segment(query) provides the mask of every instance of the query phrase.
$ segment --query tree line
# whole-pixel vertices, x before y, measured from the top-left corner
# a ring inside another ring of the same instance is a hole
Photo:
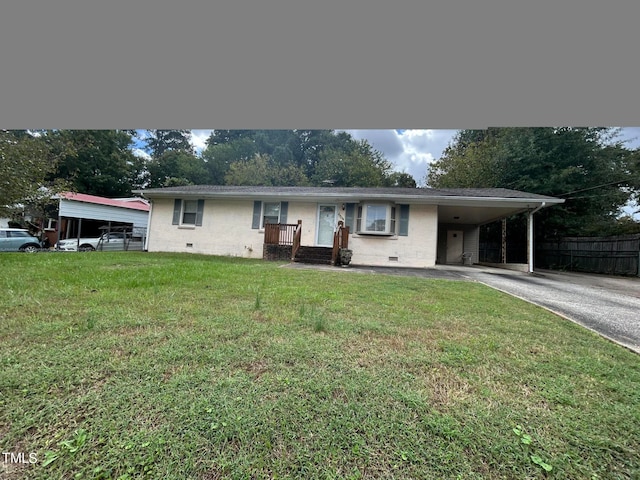
[[[63,189],[113,198],[130,196],[133,189],[202,184],[236,185],[349,186],[373,187],[386,186],[416,187],[416,182],[409,174],[394,172],[392,163],[365,140],[356,140],[347,133],[330,130],[214,130],[206,142],[206,148],[197,153],[190,141],[190,130],[2,130],[0,134],[0,170],[1,180],[0,207],[28,201],[35,201],[49,191]]]
[[[0,208],[6,212],[13,204],[45,201],[48,193],[67,190],[113,198],[130,196],[134,189],[201,184],[230,185],[404,187],[416,187],[416,180],[407,173],[394,172],[392,163],[365,140],[356,140],[346,132],[331,130],[213,130],[202,151],[196,152],[190,140],[191,130],[0,130]],[[640,196],[640,151],[626,148],[614,128],[532,127],[528,128],[491,128],[484,130],[460,130],[440,157],[430,165],[424,176],[428,187],[500,187],[565,198],[565,204],[537,213],[547,235],[588,235],[639,231],[638,223],[628,216],[620,216],[621,208]]]
[[[622,208],[639,199],[640,189],[640,150],[628,149],[620,138],[620,129],[597,127],[529,127],[531,128],[491,128],[484,130],[460,130],[441,157],[430,165],[426,182],[433,187],[458,187],[507,188],[566,199],[564,204],[541,210],[536,216],[540,234],[553,237],[562,236],[601,235],[640,232],[640,224],[629,215],[621,214]]]

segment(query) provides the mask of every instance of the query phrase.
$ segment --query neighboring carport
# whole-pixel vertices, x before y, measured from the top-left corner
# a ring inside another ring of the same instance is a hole
[[[508,267],[529,272],[533,272],[533,244],[534,214],[542,208],[562,203],[563,199],[498,188],[496,189],[464,189],[465,197],[454,189],[444,189],[440,191],[442,197],[438,199],[438,231],[437,264],[447,264],[480,263],[480,227],[519,214],[526,214],[528,223],[526,238],[520,240],[527,243],[527,263],[509,265],[504,261],[494,266]],[[451,195],[442,195],[442,192],[447,192]]]
[[[56,239],[50,243],[55,244],[58,238],[62,239],[92,236],[96,237],[106,230],[116,230],[120,231],[124,229],[135,237],[141,237],[143,241],[146,236],[146,231],[149,215],[149,205],[145,200],[137,198],[131,199],[112,199],[91,195],[76,193],[64,193],[59,196],[59,205],[56,229]]]

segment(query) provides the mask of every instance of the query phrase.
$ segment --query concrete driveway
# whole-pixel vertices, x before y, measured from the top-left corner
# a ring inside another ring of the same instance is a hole
[[[354,266],[342,269],[294,264],[289,264],[293,268],[321,268],[360,273],[402,275],[479,282],[542,307],[579,324],[607,338],[640,354],[640,277],[620,277],[551,271],[545,270],[531,274],[489,267],[441,265],[425,269]]]

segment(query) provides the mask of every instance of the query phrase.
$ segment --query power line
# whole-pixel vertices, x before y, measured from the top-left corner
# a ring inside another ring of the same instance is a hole
[[[624,180],[623,180],[612,182],[607,183],[595,186],[577,190],[557,195],[557,196],[562,197],[564,196],[582,192],[599,188],[607,186],[614,185],[626,182],[629,181],[626,179]]]

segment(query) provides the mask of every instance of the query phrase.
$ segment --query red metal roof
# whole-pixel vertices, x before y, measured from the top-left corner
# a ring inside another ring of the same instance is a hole
[[[141,199],[124,200],[112,199],[92,195],[68,192],[61,194],[61,197],[67,200],[79,201],[81,202],[111,206],[144,211],[149,211],[150,209],[149,205]]]

